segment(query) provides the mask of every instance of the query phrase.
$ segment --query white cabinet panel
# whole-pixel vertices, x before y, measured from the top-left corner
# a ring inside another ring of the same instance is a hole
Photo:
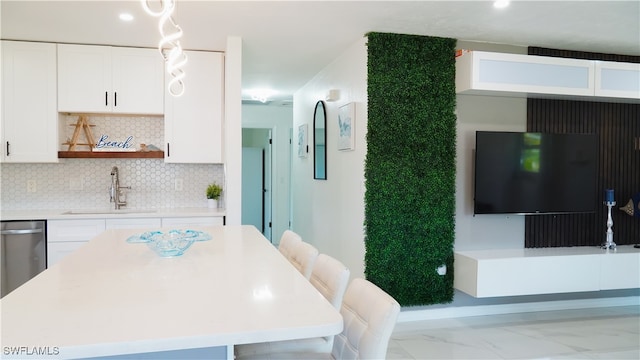
[[[640,99],[640,64],[632,63],[609,62],[603,61],[596,61],[595,64],[596,77],[595,82],[595,95],[597,96],[632,99]]]
[[[153,49],[123,48],[100,46],[58,44],[58,112],[97,113],[146,114],[163,114],[164,74],[162,58],[158,51]]]
[[[165,162],[174,163],[222,163],[223,75],[223,54],[214,52],[186,51],[188,61],[184,68],[185,74],[184,82],[186,90],[182,96],[175,97],[165,92]],[[171,78],[168,74],[165,78],[167,85]]]
[[[105,219],[82,219],[80,220],[47,220],[47,266],[49,267],[56,263],[69,254],[74,251],[105,230]]]
[[[124,218],[120,219],[106,219],[106,229],[126,229],[149,228],[157,228],[161,226],[161,218]]]
[[[179,217],[177,218],[162,218],[162,227],[182,228],[186,228],[204,226],[209,226],[224,225],[224,217]]]
[[[112,59],[114,103],[113,112],[129,114],[164,114],[164,72],[162,58],[157,50],[130,48],[114,48],[112,50]]]
[[[88,243],[86,240],[81,242],[60,242],[48,243],[47,250],[47,269],[58,262],[66,256],[70,254],[82,246]]]
[[[1,103],[2,109],[1,131],[2,145],[2,162],[26,163],[38,162],[58,162],[58,120],[56,108],[56,44],[28,42],[2,41],[2,99]]]
[[[580,292],[620,289],[640,288],[640,253],[630,245],[620,246],[614,253],[594,247],[547,248],[527,249],[504,249],[469,251],[456,251],[454,261],[455,267],[454,288],[476,297],[489,297]]]
[[[84,241],[88,241],[105,230],[105,219],[81,219],[79,220],[49,220],[47,223],[47,242],[61,242]]]
[[[529,94],[568,95],[577,96],[594,96],[594,62],[587,60],[524,55],[473,51],[460,56],[456,62],[456,93],[464,93],[491,94],[487,91],[504,96],[525,96]]]
[[[110,112],[113,99],[111,91],[111,76],[110,47],[58,44],[58,111],[63,112]]]

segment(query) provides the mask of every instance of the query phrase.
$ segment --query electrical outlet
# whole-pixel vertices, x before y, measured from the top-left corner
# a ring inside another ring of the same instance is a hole
[[[183,179],[175,179],[174,184],[174,190],[177,191],[183,191]]]
[[[35,193],[37,190],[37,185],[36,180],[28,180],[27,183],[27,192],[30,193]]]

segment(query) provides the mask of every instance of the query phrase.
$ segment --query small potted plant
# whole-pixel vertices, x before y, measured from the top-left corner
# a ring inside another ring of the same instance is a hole
[[[207,186],[206,193],[206,194],[208,201],[208,207],[211,208],[218,208],[218,200],[221,194],[222,190],[221,186],[215,183],[212,183]]]

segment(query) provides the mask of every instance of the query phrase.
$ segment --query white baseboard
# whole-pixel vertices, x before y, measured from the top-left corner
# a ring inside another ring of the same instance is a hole
[[[640,306],[640,296],[630,296],[626,297],[587,299],[566,300],[523,303],[469,306],[464,306],[432,309],[410,310],[402,310],[398,317],[397,323],[428,320],[490,315],[546,311],[607,307],[626,306]]]

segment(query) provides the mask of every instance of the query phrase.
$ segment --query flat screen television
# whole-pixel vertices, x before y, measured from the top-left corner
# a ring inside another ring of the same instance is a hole
[[[594,134],[556,134],[548,133],[476,131],[476,139],[474,188],[474,214],[532,214],[587,213],[596,211],[597,191],[596,186],[598,162],[598,136]]]

